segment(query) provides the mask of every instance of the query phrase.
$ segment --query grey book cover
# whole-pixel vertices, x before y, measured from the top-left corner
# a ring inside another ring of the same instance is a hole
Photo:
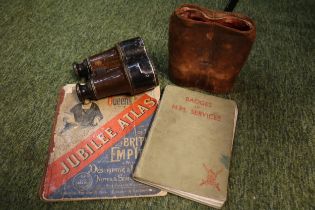
[[[214,207],[218,208],[222,207],[227,198],[227,191],[230,160],[237,116],[237,107],[234,101],[217,97],[178,87],[169,85],[165,89],[161,102],[150,130],[143,150],[134,172],[133,178],[138,181],[167,191],[192,200]]]

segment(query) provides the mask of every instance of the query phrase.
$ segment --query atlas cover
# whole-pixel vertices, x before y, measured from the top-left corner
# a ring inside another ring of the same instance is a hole
[[[133,176],[136,180],[181,196],[213,207],[220,208],[226,202],[230,159],[237,115],[237,108],[234,101],[216,97],[174,86],[166,86],[162,99],[148,135],[143,151],[135,169]]]
[[[41,198],[48,201],[55,201],[97,199],[154,196],[161,196],[167,194],[158,189],[134,181],[131,177],[134,166],[142,147],[149,126],[158,104],[160,93],[159,87],[145,93],[134,96],[115,96],[92,102],[84,106],[77,98],[75,90],[75,85],[71,84],[63,87],[60,94],[60,98],[57,107],[50,145],[48,162],[40,193]]]

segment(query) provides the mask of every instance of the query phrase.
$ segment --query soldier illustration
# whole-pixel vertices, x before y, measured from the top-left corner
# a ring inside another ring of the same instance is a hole
[[[82,127],[80,128],[92,127],[97,126],[99,123],[103,118],[103,116],[97,104],[93,102],[92,102],[84,104],[85,103],[79,103],[74,106],[70,109],[70,113],[66,114],[67,115],[63,118],[64,126],[64,127],[60,133],[61,134],[75,127],[80,126]]]

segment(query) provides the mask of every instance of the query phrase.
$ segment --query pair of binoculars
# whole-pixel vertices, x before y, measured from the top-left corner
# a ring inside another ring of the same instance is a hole
[[[76,88],[77,95],[80,101],[83,102],[87,99],[94,100],[114,95],[125,94],[135,95],[152,89],[158,85],[158,79],[154,65],[148,55],[143,42],[142,38],[138,37],[117,43],[114,47],[101,53],[91,56],[86,59],[84,59],[82,63],[74,63],[73,68],[77,76],[84,79],[86,83],[77,83]]]

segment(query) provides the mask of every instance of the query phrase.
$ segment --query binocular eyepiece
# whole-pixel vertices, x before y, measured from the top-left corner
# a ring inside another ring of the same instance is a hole
[[[73,65],[73,69],[76,75],[81,78],[88,78],[90,74],[89,68],[90,69],[88,65],[87,59],[83,59],[85,60],[82,63],[78,63],[74,62]]]
[[[82,103],[87,99],[98,100],[98,99],[114,95],[123,94],[127,94],[134,95],[152,89],[159,84],[155,68],[146,51],[143,40],[139,37],[117,43],[114,47],[101,53],[92,56],[86,59],[84,59],[82,63],[74,63],[73,68],[76,75],[80,78],[85,78],[85,84],[77,83],[76,90],[79,99]]]

